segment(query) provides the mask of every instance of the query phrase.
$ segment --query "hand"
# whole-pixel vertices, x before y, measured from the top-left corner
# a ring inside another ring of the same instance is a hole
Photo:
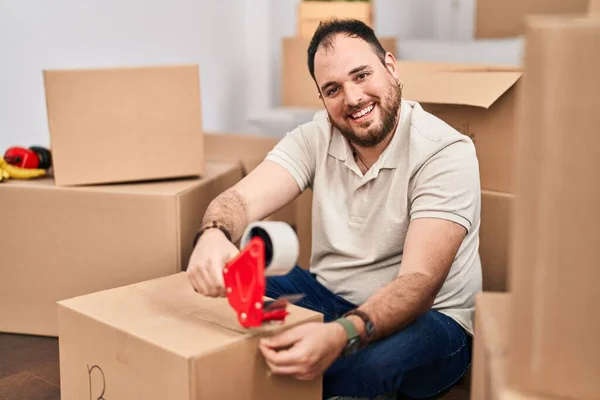
[[[271,371],[275,374],[290,375],[302,380],[311,380],[323,374],[327,368],[331,365],[340,354],[347,341],[346,333],[342,326],[337,323],[321,323],[311,322],[294,327],[270,338],[264,338],[260,340],[259,347]]]
[[[209,229],[202,234],[192,254],[188,265],[187,272],[188,277],[195,291],[201,294],[212,297],[221,297],[225,296],[224,281],[222,271],[226,263],[236,257],[239,251],[235,245],[229,241],[220,229]]]

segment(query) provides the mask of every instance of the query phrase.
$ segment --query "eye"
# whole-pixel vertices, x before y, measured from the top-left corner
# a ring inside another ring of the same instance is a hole
[[[360,72],[362,73],[358,74],[356,78],[360,81],[365,79],[369,74],[366,72]]]
[[[338,87],[334,87],[334,88],[327,90],[326,94],[329,98],[330,97],[336,94],[339,89]]]

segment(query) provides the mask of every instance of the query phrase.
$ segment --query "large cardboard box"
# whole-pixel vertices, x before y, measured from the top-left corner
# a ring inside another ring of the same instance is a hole
[[[271,374],[257,346],[259,337],[309,321],[322,321],[322,315],[296,306],[291,306],[285,324],[250,330],[246,330],[239,325],[235,314],[225,298],[213,299],[194,293],[185,272],[170,276],[63,301],[59,303],[60,364],[61,398],[65,400],[96,399],[141,399],[150,400],[235,399],[260,400],[264,399],[315,400],[322,398],[322,378],[306,381]]]
[[[510,284],[512,295],[509,371],[511,386],[524,392],[573,399],[594,399],[600,392],[600,315],[597,311],[600,305],[598,260],[600,256],[600,181],[597,176],[600,165],[600,137],[597,130],[600,125],[600,80],[597,75],[600,70],[600,20],[591,18],[555,18],[531,19],[527,34],[525,74],[520,100],[517,154],[518,166],[517,192],[510,262]]]
[[[590,0],[589,5],[589,13],[595,16],[596,16],[600,15],[600,0]]]
[[[480,293],[477,297],[476,302],[472,365],[471,399],[476,400],[495,400],[500,398],[500,393],[507,387],[503,362],[508,351],[508,330],[510,295],[506,293]]]
[[[56,313],[56,302],[72,297],[175,273],[186,267],[191,254],[194,235],[200,227],[204,211],[215,196],[240,180],[242,173],[239,165],[230,163],[207,163],[205,178],[146,183],[64,188],[55,186],[52,180],[28,181],[9,181],[0,185],[0,216],[5,230],[0,246],[0,331],[55,336],[57,332]]]
[[[424,109],[437,116],[462,133],[472,138],[475,144],[480,168],[481,185],[482,189],[511,193],[514,190],[512,180],[514,172],[513,167],[514,160],[513,153],[515,106],[515,95],[522,72],[515,71],[513,67],[502,67],[496,71],[488,66],[450,66],[447,62],[438,67],[420,67],[411,63],[407,65],[401,62],[399,66],[399,75],[404,84],[403,98],[421,103]]]
[[[301,0],[298,4],[297,12],[298,21],[297,36],[311,38],[316,30],[320,22],[331,18],[346,19],[356,19],[361,21],[373,28],[373,20],[372,3],[365,1],[350,2],[346,1],[307,1]]]
[[[275,138],[240,134],[231,134],[208,132],[205,136],[206,156],[207,160],[224,160],[232,162],[239,162],[242,166],[244,175],[246,175],[262,162],[268,153],[279,140]],[[298,236],[300,247],[298,265],[306,269],[310,267],[312,220],[312,191],[308,188],[297,199],[280,209],[266,219],[286,222],[294,228]]]
[[[298,37],[287,37],[282,40],[281,90],[281,105],[289,107],[297,107],[324,108],[322,100],[319,97],[319,91],[316,84],[310,74],[307,64],[307,52],[310,42],[310,38]],[[396,42],[395,38],[389,37],[379,37],[380,42],[386,51],[396,54]]]
[[[480,245],[479,251],[482,265],[483,285],[483,291],[493,291],[502,292],[507,291],[509,250],[512,214],[512,210],[514,202],[514,195],[506,193],[496,192],[483,190],[481,194],[481,212]]]
[[[62,70],[44,71],[44,79],[51,147],[56,184],[61,186],[136,181],[193,176],[199,176],[204,173],[203,140],[198,66],[179,66]]]
[[[588,0],[477,0],[476,5],[475,28],[475,35],[476,39],[491,38],[515,37],[525,34],[525,20],[527,15],[538,14],[585,14],[588,9]]]

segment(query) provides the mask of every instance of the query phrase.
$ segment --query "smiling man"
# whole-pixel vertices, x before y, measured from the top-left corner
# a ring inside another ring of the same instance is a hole
[[[262,219],[296,198],[306,187],[313,190],[313,232],[310,272],[296,267],[289,275],[268,279],[267,296],[274,297],[295,292],[307,295],[297,304],[324,313],[326,323],[307,323],[260,342],[260,350],[273,373],[308,379],[324,376],[324,397],[345,396],[368,398],[394,398],[398,394],[421,398],[436,395],[453,385],[470,366],[475,296],[481,289],[481,268],[479,254],[480,185],[477,159],[472,141],[426,111],[419,104],[402,99],[402,86],[394,56],[384,50],[371,29],[358,20],[331,21],[319,26],[308,49],[308,66],[326,110],[317,113],[312,121],[288,133],[257,168],[235,186],[219,196],[209,207],[203,221],[209,229],[203,230],[187,268],[191,283],[199,293],[211,296],[223,296],[222,267],[239,251],[234,245],[249,222]]]

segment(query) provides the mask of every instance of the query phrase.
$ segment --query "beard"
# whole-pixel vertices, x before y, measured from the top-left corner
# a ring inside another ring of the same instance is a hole
[[[376,106],[380,110],[381,120],[379,124],[375,127],[373,120],[367,121],[360,125],[360,128],[365,129],[367,133],[359,134],[347,124],[343,126],[337,123],[329,113],[329,119],[334,127],[338,129],[343,136],[352,144],[365,148],[374,147],[383,141],[392,131],[396,127],[401,100],[402,92],[400,87],[391,83],[387,93],[386,99],[381,100],[375,102]],[[360,103],[349,112],[355,112],[360,110],[372,102],[370,101]]]

